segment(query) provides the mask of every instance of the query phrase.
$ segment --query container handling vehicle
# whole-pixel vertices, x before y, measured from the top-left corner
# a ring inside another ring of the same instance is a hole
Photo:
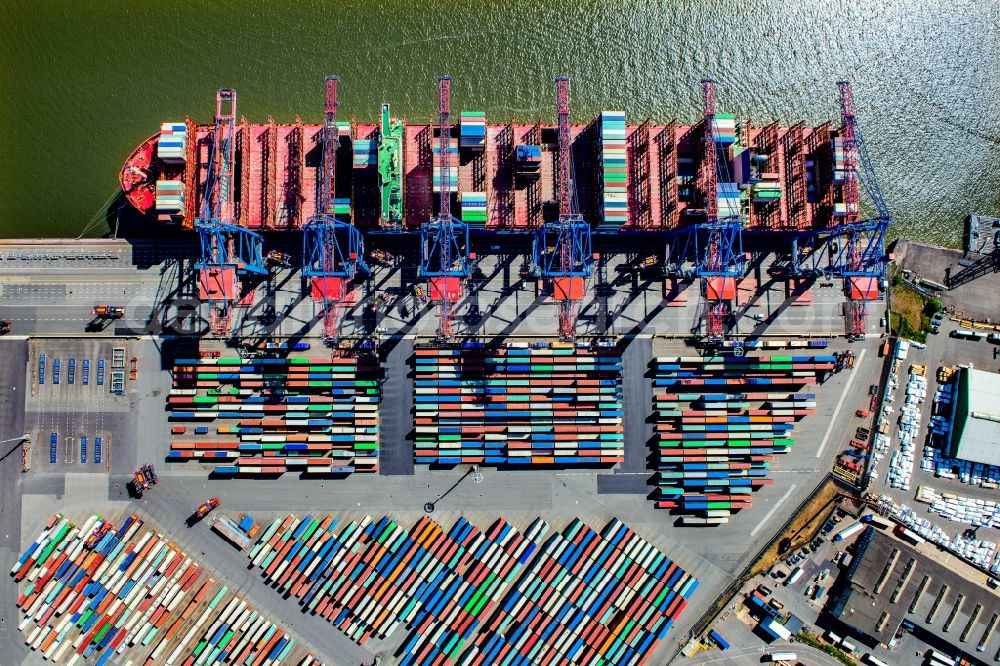
[[[208,515],[211,511],[220,506],[221,502],[218,497],[212,497],[198,506],[194,514],[197,519],[201,519]]]
[[[101,304],[93,306],[92,311],[92,316],[109,319],[119,319],[125,316],[125,308],[121,306],[105,304]]]
[[[142,493],[158,483],[158,477],[152,465],[147,463],[134,472],[134,478],[133,482],[137,495],[141,496]]]

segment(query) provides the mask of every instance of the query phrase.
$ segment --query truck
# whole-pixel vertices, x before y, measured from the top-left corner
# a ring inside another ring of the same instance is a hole
[[[864,528],[863,524],[859,522],[855,522],[839,531],[833,538],[833,541],[838,542],[849,538]]]
[[[770,619],[763,621],[759,624],[759,628],[767,635],[776,640],[789,640],[793,634],[783,625],[773,618]]]
[[[793,662],[797,660],[797,656],[795,652],[783,651],[781,652],[772,652],[767,655],[769,660],[773,663],[786,661],[789,662]]]
[[[726,650],[730,648],[730,644],[728,642],[723,636],[714,630],[710,630],[708,635],[710,639],[718,645],[721,650]]]
[[[230,519],[224,516],[216,516],[212,522],[212,528],[218,533],[239,548],[241,551],[248,547],[251,541],[250,537],[235,523]]]
[[[142,492],[150,488],[158,482],[158,478],[152,465],[147,463],[143,465],[134,472],[134,485],[137,494],[141,496]]]
[[[115,305],[103,304],[94,305],[92,309],[92,316],[101,318],[112,319],[119,319],[124,317],[125,311],[124,307]]]
[[[221,503],[220,499],[217,497],[212,497],[198,506],[194,514],[196,518],[200,519],[205,517],[213,510],[218,507]]]
[[[786,587],[791,585],[798,581],[802,577],[803,573],[802,569],[800,567],[796,567],[790,574],[786,580],[784,584]]]

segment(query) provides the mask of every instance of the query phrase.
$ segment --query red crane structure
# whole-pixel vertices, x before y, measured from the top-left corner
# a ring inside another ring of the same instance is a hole
[[[233,180],[235,169],[237,123],[236,118],[236,90],[222,89],[217,91],[215,121],[206,175],[201,209],[194,223],[201,241],[201,259],[193,267],[200,272],[200,298],[209,303],[211,334],[219,336],[229,336],[232,326],[232,311],[240,298],[242,274],[266,274],[263,257],[263,239],[259,234],[234,224]]]
[[[454,338],[453,321],[453,306],[461,297],[463,292],[462,283],[470,274],[470,261],[475,256],[468,253],[469,241],[468,226],[451,215],[451,196],[454,185],[451,175],[451,76],[440,76],[439,81],[439,114],[438,167],[433,179],[439,190],[439,203],[438,214],[421,227],[421,264],[418,277],[430,279],[430,300],[439,306],[437,338],[442,341],[450,341]]]
[[[860,195],[858,179],[859,154],[856,127],[855,110],[852,85],[848,82],[844,81],[838,83],[842,121],[841,137],[843,142],[845,177],[842,191],[846,212],[845,222],[849,225],[856,225],[860,219]],[[866,331],[866,300],[870,291],[872,278],[869,277],[861,283],[864,288],[859,294],[849,287],[848,292],[849,300],[846,307],[848,339],[863,339]],[[862,250],[859,239],[856,234],[850,234],[847,238],[847,259],[848,269],[852,272],[862,271]]]
[[[337,99],[339,77],[329,75],[325,81],[325,113],[321,141],[322,158],[318,178],[316,213],[303,228],[303,257],[302,276],[309,279],[310,294],[313,301],[321,305],[321,315],[323,322],[323,339],[329,343],[336,343],[344,306],[351,291],[351,282],[359,269],[366,274],[370,272],[363,258],[363,243],[360,232],[350,223],[337,219],[335,213],[336,164],[339,137],[336,123]]]
[[[542,277],[551,280],[554,300],[559,301],[559,336],[565,340],[572,340],[575,336],[575,328],[579,304],[586,291],[586,279],[592,275],[591,230],[578,211],[572,157],[572,129],[570,119],[570,86],[568,76],[555,79],[558,120],[558,155],[557,172],[559,215],[558,221],[543,223],[536,234],[535,247],[535,263]]]

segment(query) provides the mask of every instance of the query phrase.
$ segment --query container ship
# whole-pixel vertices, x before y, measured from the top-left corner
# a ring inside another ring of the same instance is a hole
[[[394,116],[385,104],[378,123],[338,121],[333,214],[363,231],[414,231],[436,214],[442,189],[452,197],[452,211],[473,230],[532,231],[558,216],[558,126],[554,123],[497,122],[478,110],[461,111],[451,129],[447,175],[441,173],[437,123],[432,120],[416,123]],[[704,169],[705,120],[693,124],[633,122],[623,112],[608,110],[586,124],[573,124],[571,150],[578,209],[595,232],[668,231],[705,219],[706,199]],[[843,130],[828,123],[808,128],[803,122],[784,128],[775,123],[759,126],[730,114],[716,113],[714,134],[719,156],[717,187],[718,217],[740,216],[745,230],[782,231],[818,229],[838,224],[848,215]],[[316,212],[322,168],[323,123],[250,122],[242,117],[235,127],[235,153],[229,221],[254,231],[299,231]],[[187,120],[164,123],[130,155],[119,175],[128,202],[153,221],[192,230],[205,196],[215,126]]]

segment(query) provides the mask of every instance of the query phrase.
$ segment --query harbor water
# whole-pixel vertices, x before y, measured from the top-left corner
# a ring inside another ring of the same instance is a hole
[[[743,3],[580,0],[572,3],[512,1],[500,3],[439,1],[297,2],[173,0],[151,3],[134,0],[7,0],[0,5],[0,236],[76,236],[117,191],[117,173],[132,149],[166,121],[212,118],[215,89],[226,86],[239,90],[239,113],[255,120],[321,119],[324,75],[342,76],[340,116],[374,121],[384,100],[412,121],[425,121],[436,108],[436,76],[446,72],[454,77],[453,108],[483,110],[492,120],[554,118],[553,76],[571,75],[574,118],[587,122],[604,109],[625,110],[630,121],[643,119],[697,121],[700,113],[699,78],[716,78],[718,108],[762,124],[769,121],[818,123],[839,118],[835,81],[853,80],[859,118],[883,188],[897,219],[892,234],[955,247],[961,240],[961,220],[969,211],[1000,214],[1000,6],[996,3],[889,0],[877,3],[763,0]],[[108,229],[98,224],[88,236]]]

